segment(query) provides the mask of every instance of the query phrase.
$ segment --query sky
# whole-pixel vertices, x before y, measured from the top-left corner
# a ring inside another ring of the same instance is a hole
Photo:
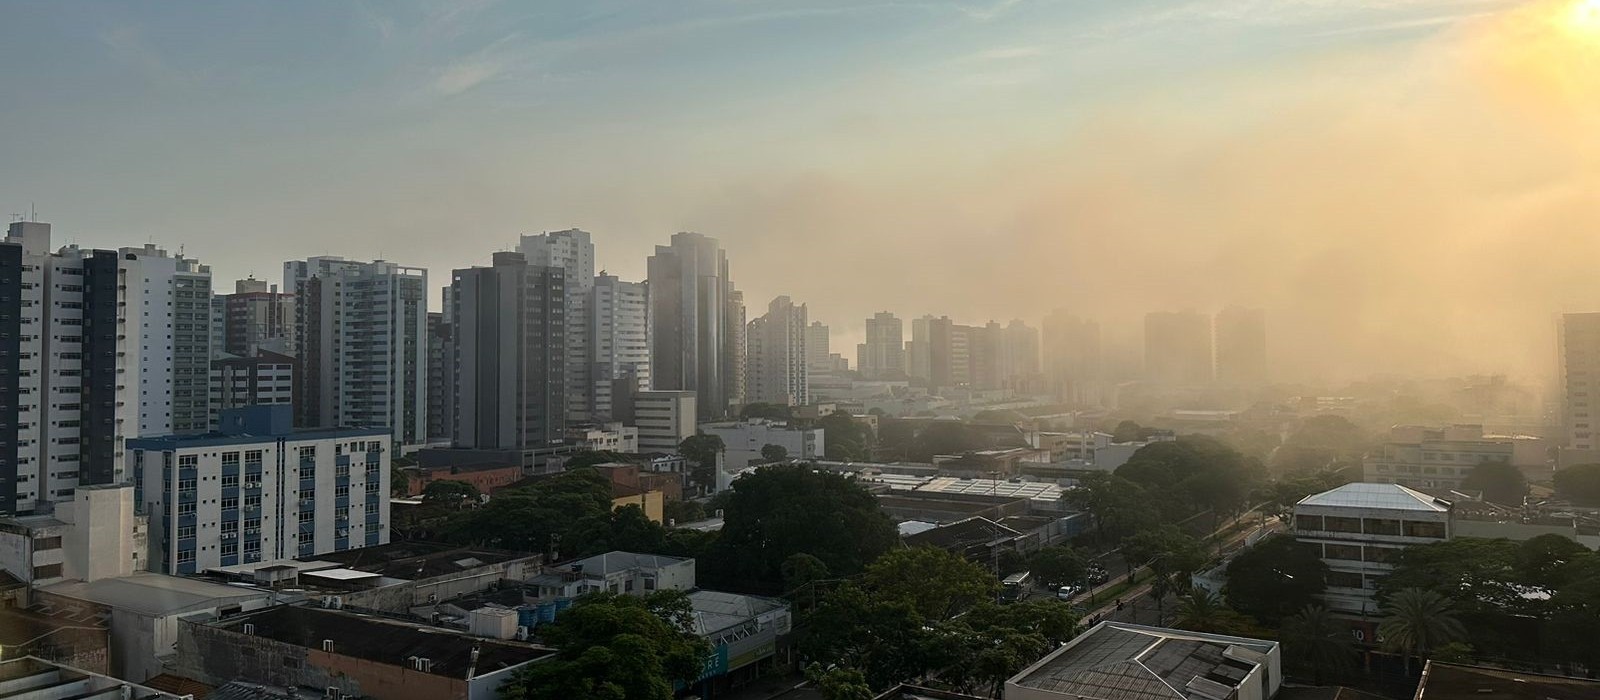
[[[527,1],[101,2],[9,0],[0,17],[0,210],[53,223],[57,242],[103,247],[156,243],[211,264],[220,290],[246,274],[277,281],[284,260],[327,254],[429,267],[434,287],[526,234],[578,226],[595,234],[598,265],[626,279],[643,278],[646,257],[675,231],[693,230],[722,239],[754,318],[774,295],[789,295],[834,329],[835,351],[850,356],[872,312],[947,315],[966,323],[1038,319],[1057,307],[1103,322],[1118,353],[1134,353],[1143,312],[1245,305],[1268,309],[1274,374],[1289,380],[1338,381],[1373,373],[1546,375],[1553,364],[1555,315],[1600,307],[1600,0],[838,0]]]

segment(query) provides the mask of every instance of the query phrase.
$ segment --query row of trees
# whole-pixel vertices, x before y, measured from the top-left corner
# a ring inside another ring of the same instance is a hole
[[[1202,511],[1211,511],[1217,521],[1241,512],[1265,473],[1260,463],[1213,438],[1193,434],[1174,441],[1152,443],[1138,450],[1129,461],[1110,474],[1090,473],[1080,479],[1079,487],[1066,494],[1076,507],[1090,515],[1097,535],[1103,544],[1119,543],[1137,533],[1156,529]]]

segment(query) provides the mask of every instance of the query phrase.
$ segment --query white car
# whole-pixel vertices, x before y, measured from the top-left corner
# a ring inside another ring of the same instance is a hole
[[[1074,585],[1068,585],[1059,587],[1057,594],[1058,600],[1069,601],[1080,594],[1084,591],[1080,586]]]

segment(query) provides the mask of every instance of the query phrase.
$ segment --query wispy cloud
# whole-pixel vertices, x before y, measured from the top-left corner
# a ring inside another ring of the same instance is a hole
[[[159,50],[148,39],[142,26],[134,25],[122,25],[103,32],[99,35],[100,41],[106,46],[114,59],[132,67],[153,83],[169,86],[190,82],[198,78],[198,74],[177,68],[165,59]]]
[[[1010,47],[1000,47],[981,51],[966,55],[963,59],[978,62],[1003,61],[1037,57],[1045,53],[1044,48],[1037,46],[1012,46]]]
[[[454,96],[471,90],[502,75],[506,70],[518,61],[514,50],[520,35],[514,33],[506,36],[470,54],[451,61],[437,71],[429,86],[432,92],[439,96]]]

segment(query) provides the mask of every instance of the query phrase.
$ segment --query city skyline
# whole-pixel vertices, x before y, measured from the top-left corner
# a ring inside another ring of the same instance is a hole
[[[717,237],[750,278],[743,290],[753,305],[784,294],[807,300],[845,348],[861,340],[860,320],[881,309],[978,321],[1038,318],[1063,305],[1108,324],[1158,308],[1262,306],[1291,339],[1284,378],[1365,376],[1375,371],[1548,374],[1555,313],[1586,310],[1600,289],[1575,261],[1594,244],[1578,222],[1593,208],[1582,195],[1598,178],[1593,82],[1576,72],[1595,51],[1571,2],[1415,0],[1371,3],[1120,3],[1107,8],[1025,2],[865,5],[817,2],[780,12],[691,2],[670,19],[626,2],[580,12],[541,4],[290,5],[267,20],[184,5],[94,14],[45,3],[11,7],[0,59],[32,67],[0,78],[8,100],[0,157],[30,165],[0,173],[1,212],[37,208],[65,240],[102,248],[145,239],[209,262],[220,279],[272,278],[271,262],[322,253],[427,266],[436,280],[527,233],[578,226],[596,234],[598,269],[641,281],[650,246],[679,230]],[[1412,192],[1397,199],[1388,173],[1402,173]],[[918,259],[882,276],[881,260]],[[299,41],[305,52],[283,52],[279,40]],[[1492,294],[1475,279],[1503,276]],[[1420,255],[1444,257],[1430,267],[1411,264]],[[1443,311],[1472,308],[1476,323]]]

